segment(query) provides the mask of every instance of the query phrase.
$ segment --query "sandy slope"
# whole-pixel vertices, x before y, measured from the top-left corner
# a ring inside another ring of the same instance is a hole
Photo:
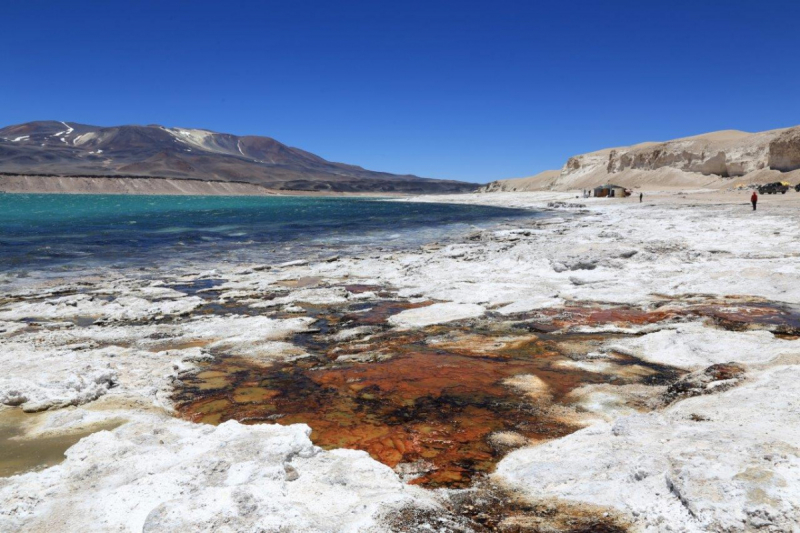
[[[610,148],[570,157],[556,177],[547,171],[531,178],[500,180],[489,184],[484,190],[495,191],[568,190],[591,188],[604,183],[612,183],[627,187],[654,189],[682,187],[705,187],[719,189],[729,188],[735,184],[764,183],[779,181],[800,182],[800,126],[755,133],[728,130],[715,132],[662,142],[648,142],[626,147]]]
[[[132,194],[155,195],[273,195],[279,192],[253,184],[216,181],[190,180],[158,178],[70,177],[20,176],[0,176],[0,191],[11,193],[48,193],[71,194]]]
[[[235,196],[270,196],[274,195],[321,196],[372,196],[389,197],[398,195],[398,193],[307,191],[276,190],[249,183],[198,180],[192,179],[88,177],[14,176],[0,176],[0,192],[11,193],[79,194],[168,195]]]
[[[547,170],[530,177],[503,180],[492,182],[482,189],[485,192],[494,192],[505,191],[509,192],[522,191],[547,190],[553,187],[560,176],[560,170]]]

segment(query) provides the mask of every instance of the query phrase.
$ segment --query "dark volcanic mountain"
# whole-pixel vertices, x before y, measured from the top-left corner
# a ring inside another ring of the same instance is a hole
[[[476,189],[476,185],[455,181],[427,179],[409,175],[399,175],[370,171],[357,166],[331,162],[308,152],[287,146],[271,138],[254,136],[238,136],[197,129],[169,128],[156,125],[136,126],[98,127],[68,122],[37,121],[0,129],[0,172],[25,175],[153,177],[251,183],[274,189],[311,191],[432,193],[437,192],[463,192]]]

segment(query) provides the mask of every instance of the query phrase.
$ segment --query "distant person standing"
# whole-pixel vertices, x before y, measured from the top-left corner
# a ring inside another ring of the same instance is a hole
[[[756,211],[757,206],[758,196],[756,191],[753,191],[753,192],[750,199],[751,202],[753,207],[753,211]]]
[[[643,199],[643,194],[641,191],[639,197],[640,203],[642,203]]]

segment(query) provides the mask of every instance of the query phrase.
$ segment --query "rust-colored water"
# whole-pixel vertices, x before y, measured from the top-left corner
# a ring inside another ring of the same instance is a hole
[[[770,302],[752,302],[744,303],[732,302],[727,304],[721,303],[698,306],[692,309],[694,313],[709,318],[722,327],[727,329],[740,330],[758,328],[767,328],[778,334],[797,335],[800,331],[800,313],[795,309]]]
[[[618,326],[652,324],[665,321],[680,315],[681,311],[676,309],[656,310],[646,310],[638,308],[626,307],[573,306],[573,307],[545,309],[531,314],[528,318],[536,325],[535,329],[548,332],[580,326],[596,326],[613,324]]]
[[[582,306],[548,310],[515,319],[504,326],[489,323],[484,330],[456,324],[407,333],[386,330],[386,318],[405,309],[431,304],[392,300],[382,300],[338,311],[318,309],[320,335],[295,340],[316,355],[304,359],[267,367],[230,355],[223,356],[192,378],[188,378],[174,397],[183,417],[212,424],[234,419],[247,423],[307,423],[312,429],[312,441],[325,448],[351,448],[364,450],[392,468],[400,464],[419,475],[413,482],[429,486],[467,486],[475,475],[490,471],[507,448],[497,442],[522,443],[564,436],[580,427],[579,417],[567,407],[571,390],[589,383],[664,383],[680,375],[673,370],[619,356],[614,359],[620,370],[616,375],[588,372],[571,363],[566,354],[575,357],[574,348],[588,342],[596,345],[610,335],[564,334],[573,326],[649,324],[694,316],[732,327],[756,323],[766,327],[793,327],[797,314],[763,303],[702,302],[689,305],[667,305],[651,310],[624,307]],[[339,328],[368,325],[380,331],[368,340],[337,344],[325,336]]]
[[[433,301],[413,302],[389,300],[384,300],[368,304],[370,307],[362,312],[352,312],[344,315],[341,320],[360,325],[379,325],[384,324],[389,317],[402,311],[417,308],[428,306],[434,303]]]
[[[779,303],[749,299],[719,299],[710,298],[698,303],[670,301],[655,309],[644,309],[635,307],[613,306],[579,306],[545,309],[523,317],[535,323],[534,329],[541,331],[553,331],[580,326],[593,326],[613,324],[620,326],[653,324],[681,318],[694,317],[709,320],[726,329],[740,330],[747,329],[767,329],[780,334],[800,334],[800,310]]]
[[[353,448],[365,450],[375,458],[392,467],[400,463],[422,463],[423,475],[414,481],[428,486],[465,486],[475,473],[490,471],[500,456],[487,439],[494,432],[513,432],[528,439],[538,440],[562,436],[578,429],[575,423],[550,414],[545,406],[579,385],[600,379],[597,375],[557,368],[551,363],[564,358],[534,337],[513,345],[504,353],[481,356],[464,349],[458,354],[425,345],[421,334],[408,337],[393,337],[382,344],[383,349],[393,354],[390,360],[370,363],[326,364],[315,358],[265,368],[234,358],[225,358],[197,375],[176,398],[185,417],[201,422],[218,423],[230,419],[251,422],[305,423],[312,427],[312,441],[325,448]],[[516,375],[537,375],[547,385],[542,390],[541,402],[503,383]]]

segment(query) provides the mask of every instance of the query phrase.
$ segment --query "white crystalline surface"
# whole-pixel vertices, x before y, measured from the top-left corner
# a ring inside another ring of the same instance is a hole
[[[0,313],[0,320],[17,320],[25,318],[31,318],[55,320],[82,316],[91,317],[101,317],[108,321],[138,320],[167,315],[179,315],[187,313],[198,307],[203,303],[202,299],[195,297],[184,297],[176,299],[153,301],[134,295],[128,295],[122,296],[112,301],[107,301],[92,295],[84,294],[80,294],[51,299],[41,302],[20,302],[5,307]]]
[[[68,450],[65,462],[44,470],[0,480],[0,530],[180,531],[387,531],[383,517],[405,506],[439,510],[434,493],[403,484],[392,471],[358,451],[320,451],[310,444],[305,426],[223,424],[217,428],[178,420],[171,416],[173,383],[215,353],[251,358],[265,365],[304,354],[292,336],[314,326],[306,307],[349,304],[372,296],[355,296],[341,287],[349,283],[394,287],[402,298],[435,303],[394,314],[390,327],[419,328],[448,321],[502,318],[575,304],[648,308],[675,301],[740,297],[800,306],[800,242],[796,232],[800,211],[795,205],[762,207],[754,215],[743,202],[691,205],[685,201],[638,205],[580,199],[587,207],[580,216],[566,209],[556,217],[478,232],[474,238],[419,250],[249,268],[227,264],[198,265],[194,271],[174,272],[170,281],[190,282],[212,276],[226,279],[215,306],[237,305],[240,311],[202,316],[202,298],[125,276],[78,291],[32,288],[2,295],[0,302],[0,409],[48,410],[41,426],[29,429],[29,435],[52,434],[103,420],[128,420],[116,429],[90,435]],[[648,385],[585,385],[571,394],[577,405],[595,415],[595,423],[566,437],[514,451],[500,462],[492,480],[532,500],[587,502],[623,515],[634,531],[800,531],[800,341],[780,338],[767,331],[724,331],[708,320],[693,318],[628,329],[636,335],[599,343],[591,356],[570,365],[603,376],[648,370],[642,365],[659,364],[699,372],[713,364],[733,362],[744,368],[744,378],[734,387],[637,412],[623,398],[648,397]],[[574,193],[494,194],[423,199],[540,208],[553,200],[574,201]],[[509,379],[507,386],[534,400],[552,393],[531,375]],[[323,279],[319,286],[290,288],[286,281]],[[622,364],[617,353],[643,359],[641,366]],[[175,134],[202,143],[202,131]],[[343,343],[371,330],[341,334]],[[96,324],[78,326],[87,317]]]
[[[159,287],[142,287],[132,290],[121,288],[121,295],[111,301],[85,294],[47,298],[40,302],[21,302],[8,304],[0,313],[8,322],[0,322],[0,353],[5,371],[0,377],[0,405],[20,406],[28,412],[89,403],[108,394],[168,408],[172,381],[179,373],[191,370],[196,362],[204,358],[198,348],[167,350],[168,345],[205,344],[207,348],[252,357],[265,362],[303,354],[298,347],[284,341],[293,334],[306,329],[313,319],[302,317],[281,320],[260,316],[194,317],[177,324],[166,319],[191,312],[203,303],[199,297],[189,297],[172,290]],[[69,322],[45,322],[42,328],[27,328],[15,320],[30,318],[58,320],[91,315],[99,323],[86,327],[75,327]],[[135,323],[155,317],[160,317],[164,323]]]
[[[231,317],[221,319],[217,317],[192,321],[185,326],[183,340],[214,340],[207,347],[260,360],[277,359],[283,355],[294,356],[304,353],[299,348],[289,344],[279,342],[294,333],[305,330],[314,320],[308,317],[301,317],[282,320],[276,320],[265,317]]]
[[[732,361],[750,364],[766,363],[775,359],[783,353],[798,353],[796,342],[779,339],[767,331],[756,331],[734,332],[709,328],[697,323],[673,326],[637,337],[607,343],[606,349],[631,355],[646,361],[690,369],[701,368]]]
[[[797,445],[800,440],[800,367],[793,365],[774,367],[747,384],[720,394],[687,399],[660,413],[622,417],[609,424],[601,423],[545,445],[513,452],[498,464],[496,477],[529,495],[538,497],[551,496],[616,508],[634,519],[641,531],[753,531],[763,527],[768,531],[795,531],[800,513],[800,457]]]
[[[689,323],[657,328],[642,336],[609,342],[602,349],[630,354],[649,362],[699,370],[716,363],[738,362],[745,365],[747,377],[741,385],[725,392],[681,400],[661,412],[627,415],[625,410],[615,411],[613,395],[600,402],[613,421],[601,422],[563,438],[513,452],[499,463],[494,479],[530,497],[590,503],[622,512],[636,531],[799,531],[800,523],[800,348],[797,340],[782,340],[765,331],[722,331],[707,324]],[[612,303],[644,304],[664,296],[703,294],[710,296],[747,295],[795,305],[800,304],[800,267],[796,261],[800,248],[794,229],[798,221],[798,209],[776,207],[754,219],[742,206],[636,206],[614,204],[593,209],[562,235],[518,241],[508,250],[484,255],[497,270],[489,276],[489,265],[477,265],[471,276],[458,275],[449,281],[445,273],[459,269],[438,258],[436,268],[416,267],[408,284],[419,278],[420,295],[445,295],[460,301],[523,307],[517,301],[546,302],[548,297]],[[505,280],[512,274],[530,280],[530,284],[509,283],[518,293],[507,302]],[[509,197],[518,203],[527,195],[488,195],[494,203]],[[600,391],[587,396],[599,402]],[[475,196],[449,200],[469,202]],[[527,196],[535,204],[538,195]]]
[[[396,326],[408,328],[419,327],[465,319],[478,317],[484,314],[485,310],[482,306],[471,304],[445,303],[441,303],[428,306],[406,310],[390,317],[389,323]]]
[[[32,412],[55,408],[84,404],[92,401],[106,394],[115,384],[118,375],[112,368],[93,368],[89,367],[80,372],[70,373],[57,381],[50,381],[42,379],[36,381],[14,378],[0,378],[0,404],[15,406],[19,405],[26,411]]]
[[[405,256],[391,262],[359,260],[358,271],[362,276],[390,280],[411,294],[447,301],[485,305],[512,304],[515,312],[523,309],[528,301],[531,309],[546,307],[554,298],[637,305],[651,301],[653,295],[676,296],[691,294],[756,296],[779,302],[800,302],[800,285],[797,281],[797,256],[800,252],[800,242],[792,225],[798,223],[796,206],[776,207],[754,216],[741,205],[700,206],[672,205],[605,204],[599,199],[579,199],[587,205],[587,213],[572,220],[545,220],[527,236],[497,234],[495,239],[470,245],[459,258],[433,253]],[[574,196],[566,193],[495,193],[446,197],[447,201],[458,203],[487,203],[508,207],[544,206],[552,199],[574,200]],[[436,197],[425,201],[442,201]]]
[[[0,480],[0,530],[51,531],[304,531],[311,532],[382,531],[377,520],[382,513],[411,504],[434,509],[438,507],[434,497],[422,489],[403,484],[391,469],[371,459],[365,452],[350,450],[321,451],[309,441],[310,428],[303,425],[284,426],[272,425],[245,426],[233,421],[215,427],[152,416],[122,426],[116,430],[94,433],[68,450],[65,462],[44,471]]]

